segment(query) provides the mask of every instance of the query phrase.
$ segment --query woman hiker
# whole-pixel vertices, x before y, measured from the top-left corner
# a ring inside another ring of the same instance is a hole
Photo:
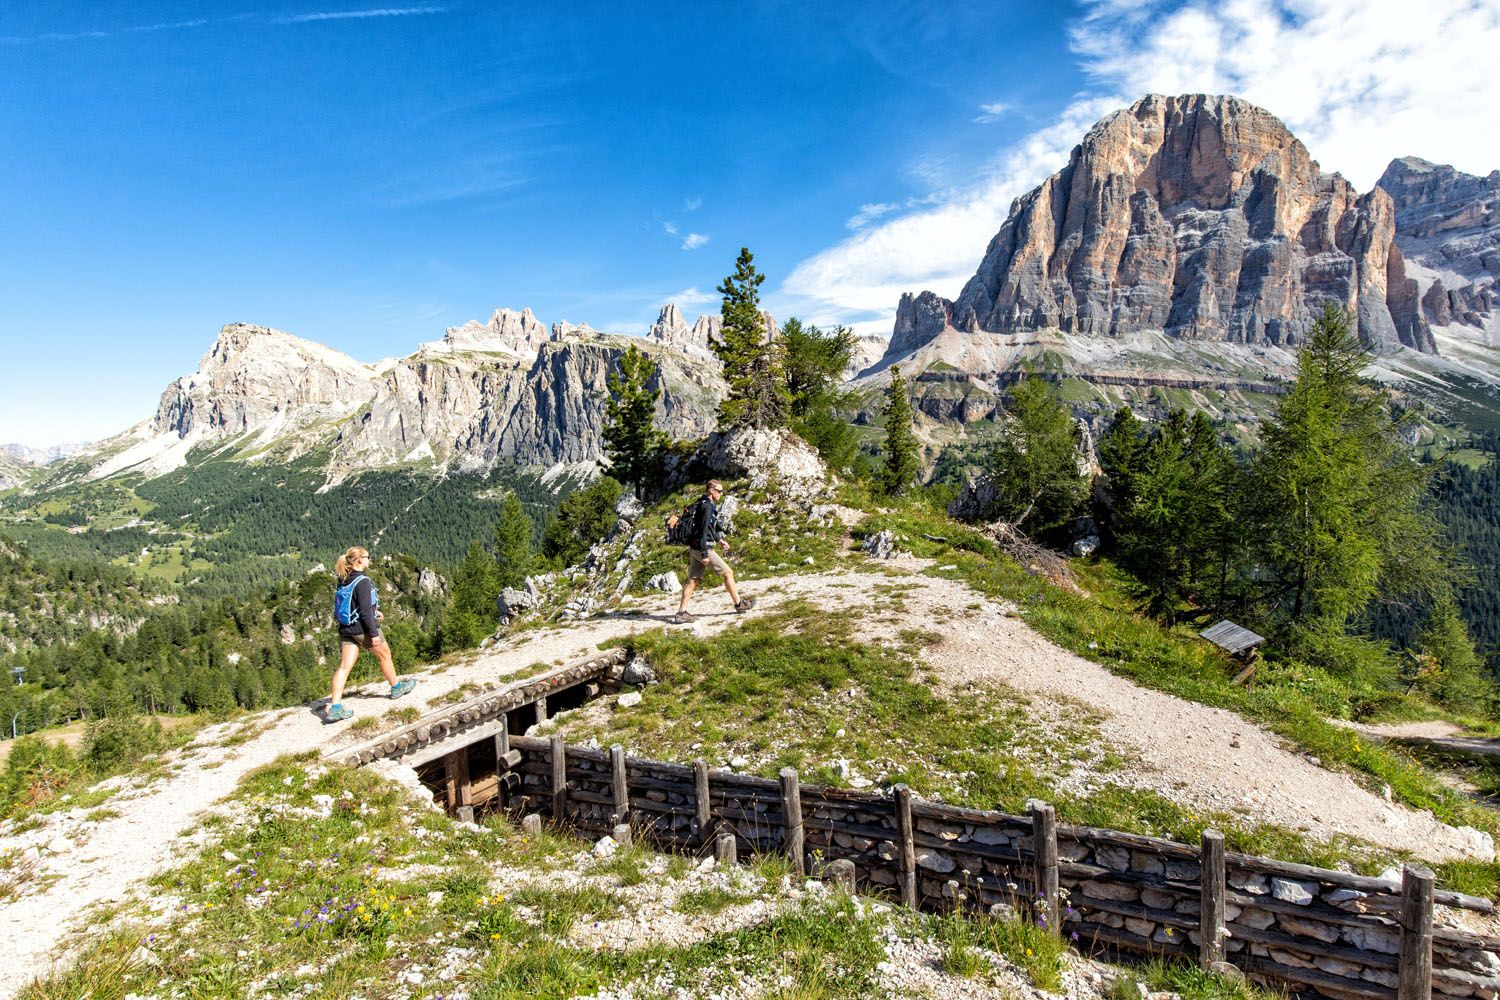
[[[378,607],[378,598],[373,583],[365,573],[370,561],[367,549],[356,546],[348,549],[335,563],[336,589],[334,607],[341,643],[341,662],[333,676],[331,698],[324,720],[329,723],[350,719],[356,714],[342,705],[341,698],[346,681],[362,649],[373,652],[385,678],[390,684],[389,698],[398,698],[412,690],[415,684],[413,679],[398,680],[389,645],[382,636],[379,623],[384,618]]]

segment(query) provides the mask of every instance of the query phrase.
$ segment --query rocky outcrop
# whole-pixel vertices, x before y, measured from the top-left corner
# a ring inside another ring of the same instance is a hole
[[[1377,184],[1392,198],[1396,219],[1396,240],[1401,253],[1413,264],[1418,286],[1407,292],[1417,299],[1423,318],[1434,327],[1463,326],[1500,331],[1500,170],[1481,178],[1412,156],[1392,161]]]
[[[316,422],[344,417],[371,396],[377,379],[372,369],[335,350],[270,328],[238,323],[225,326],[195,373],[176,380],[164,392],[150,425],[153,432],[178,438],[224,438],[252,432],[282,433]]]
[[[748,478],[754,488],[771,488],[785,499],[804,501],[820,496],[829,489],[829,477],[826,465],[813,447],[788,429],[737,428],[712,434],[699,451],[704,467],[725,478]]]
[[[668,303],[662,309],[657,319],[646,334],[646,339],[665,346],[707,355],[711,352],[712,344],[718,341],[722,327],[722,317],[715,315],[701,314],[691,328],[687,324],[685,318],[675,303]]]
[[[1323,174],[1306,149],[1272,114],[1235,97],[1152,95],[1094,125],[1062,170],[1016,201],[976,272],[953,303],[929,293],[903,298],[887,358],[894,361],[948,328],[1006,333],[1053,329],[1068,333],[1109,336],[1159,330],[1178,338],[1262,345],[1299,344],[1325,302],[1333,302],[1354,314],[1362,340],[1378,350],[1433,349],[1398,255],[1393,257],[1394,209],[1384,190],[1359,195],[1340,174]]]
[[[508,309],[498,309],[492,315],[488,323],[482,325],[473,319],[459,327],[448,328],[443,340],[423,345],[427,350],[440,352],[453,351],[502,352],[529,357],[553,338],[548,329],[527,308],[520,312]]]

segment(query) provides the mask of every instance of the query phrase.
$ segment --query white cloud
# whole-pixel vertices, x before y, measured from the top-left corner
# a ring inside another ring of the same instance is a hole
[[[721,303],[721,296],[716,292],[704,292],[696,286],[691,286],[666,297],[664,301],[676,303],[680,308],[687,309],[697,306]]]
[[[683,240],[681,245],[681,249],[689,251],[699,248],[706,244],[710,241],[710,237],[706,235],[694,232],[690,232]]]
[[[1004,102],[992,102],[979,105],[980,115],[972,119],[976,123],[982,124],[992,122],[1011,110],[1011,104]]]
[[[446,7],[430,5],[408,7],[393,7],[335,11],[327,11],[288,15],[274,19],[275,23],[284,24],[296,24],[322,21],[437,14],[446,12]]]
[[[684,203],[684,207],[687,212],[692,212],[696,211],[702,206],[703,202],[702,197],[693,197],[685,199]]]
[[[675,222],[665,221],[662,224],[664,232],[668,235],[674,237],[678,235],[679,231]]]
[[[901,207],[898,203],[887,202],[885,203],[869,203],[861,205],[859,211],[846,222],[846,228],[853,230],[862,229],[875,220]]]
[[[869,327],[883,320],[887,331],[901,292],[927,288],[952,297],[976,268],[987,244],[1006,217],[1010,201],[1065,165],[1069,151],[1096,119],[1149,93],[1230,93],[1249,99],[1282,118],[1326,170],[1343,172],[1361,191],[1369,189],[1392,157],[1416,155],[1480,175],[1500,166],[1500,131],[1494,127],[1494,109],[1500,105],[1500,75],[1492,72],[1493,53],[1500,49],[1500,6],[1490,0],[1433,0],[1418,12],[1403,0],[1226,0],[1220,5],[1142,0],[1092,0],[1070,30],[1071,45],[1091,85],[1051,124],[1026,136],[970,185],[934,192],[923,206],[860,231],[798,264],[775,297],[783,309]],[[918,176],[930,165],[914,164]]]

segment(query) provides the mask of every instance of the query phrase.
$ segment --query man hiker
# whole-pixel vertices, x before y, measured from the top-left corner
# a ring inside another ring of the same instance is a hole
[[[724,487],[717,479],[707,482],[706,495],[691,508],[692,532],[689,542],[688,577],[681,594],[680,607],[673,621],[684,623],[693,621],[694,617],[686,608],[699,581],[709,569],[723,576],[725,587],[738,613],[748,610],[756,603],[751,599],[741,599],[738,594],[732,569],[714,550],[714,543],[718,543],[726,553],[730,550],[729,543],[721,538],[716,505],[723,495]]]

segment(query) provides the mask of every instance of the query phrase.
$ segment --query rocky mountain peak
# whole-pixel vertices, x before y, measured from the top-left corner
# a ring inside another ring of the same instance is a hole
[[[471,320],[461,326],[447,328],[443,340],[423,345],[427,349],[441,352],[456,350],[511,353],[523,356],[534,356],[537,350],[552,338],[548,328],[535,317],[528,307],[519,312],[506,308],[496,309],[486,324]]]
[[[1500,345],[1500,170],[1481,177],[1411,156],[1393,160],[1378,182],[1378,188],[1390,194],[1396,221],[1396,241],[1417,284],[1424,319],[1433,326],[1447,328],[1463,337],[1463,327],[1476,332],[1490,345]]]
[[[663,345],[699,353],[709,352],[712,341],[717,340],[722,326],[722,318],[717,315],[700,315],[691,328],[687,325],[684,315],[675,303],[667,303],[661,310],[658,317],[646,334],[646,338]]]
[[[1116,337],[1141,331],[1159,331],[1183,339],[1291,346],[1299,343],[1324,303],[1332,300],[1355,315],[1364,342],[1384,352],[1407,346],[1430,351],[1433,345],[1399,254],[1393,254],[1395,219],[1390,201],[1381,190],[1361,196],[1339,174],[1323,174],[1303,144],[1271,113],[1237,97],[1201,95],[1149,95],[1093,125],[1061,171],[1015,201],[974,276],[954,302],[917,296],[903,302],[887,357],[892,360],[945,328],[1006,333],[1053,329],[1066,333]]]

